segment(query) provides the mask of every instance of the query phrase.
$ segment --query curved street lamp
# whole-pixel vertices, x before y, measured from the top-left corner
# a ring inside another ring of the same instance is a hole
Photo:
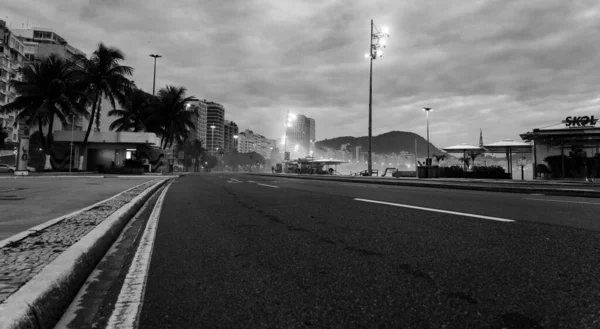
[[[161,58],[163,56],[156,54],[150,54],[149,56],[154,58],[154,70],[153,87],[153,97],[155,94],[155,89],[156,71],[156,62],[157,58]]]

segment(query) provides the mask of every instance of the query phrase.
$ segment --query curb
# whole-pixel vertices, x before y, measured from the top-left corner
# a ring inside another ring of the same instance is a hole
[[[80,288],[119,235],[127,223],[153,194],[170,180],[165,179],[148,188],[124,206],[117,210],[76,243],[71,246],[45,267],[29,281],[0,305],[0,329],[53,328],[78,292]]]
[[[247,175],[270,177],[274,177],[311,180],[332,181],[368,184],[406,186],[436,188],[463,190],[468,190],[492,192],[514,193],[529,194],[542,194],[556,196],[568,196],[577,197],[600,198],[600,191],[580,189],[570,189],[566,188],[560,189],[539,188],[495,186],[483,186],[465,185],[453,183],[430,183],[414,182],[383,180],[379,181],[350,179],[346,178],[324,177],[288,176],[284,176],[273,174],[258,174],[254,173]]]

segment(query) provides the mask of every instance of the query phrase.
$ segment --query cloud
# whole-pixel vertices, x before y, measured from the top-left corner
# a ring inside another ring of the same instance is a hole
[[[148,55],[155,52],[164,56],[157,61],[157,88],[171,84],[187,86],[190,95],[222,103],[226,109],[226,116],[244,129],[248,128],[273,138],[283,134],[282,119],[287,109],[316,119],[318,139],[349,135],[362,136],[367,134],[369,63],[363,56],[368,50],[370,19],[374,18],[377,26],[390,25],[391,36],[382,58],[373,62],[373,127],[375,135],[396,129],[425,134],[425,116],[420,109],[424,106],[435,108],[430,117],[432,142],[441,147],[464,142],[477,143],[481,127],[487,142],[507,138],[519,139],[518,135],[533,128],[560,122],[567,115],[600,114],[597,87],[600,83],[600,43],[600,4],[593,0],[568,1],[556,0],[488,0],[372,1],[314,0],[308,1],[270,0],[176,0],[168,2],[153,0],[60,0],[8,0],[3,9],[15,29],[30,17],[30,26],[51,27],[71,43],[89,54],[99,41],[121,48],[127,55],[126,65],[134,66],[136,84],[146,90],[152,89],[153,60]]]

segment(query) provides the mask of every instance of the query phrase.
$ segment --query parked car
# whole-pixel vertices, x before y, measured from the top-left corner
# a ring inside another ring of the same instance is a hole
[[[17,170],[15,166],[13,166],[5,164],[0,164],[0,173],[13,173]],[[34,172],[36,171],[35,168],[31,167],[28,166],[27,169],[30,172]]]
[[[0,164],[0,173],[10,173],[14,172],[13,167],[6,164]]]

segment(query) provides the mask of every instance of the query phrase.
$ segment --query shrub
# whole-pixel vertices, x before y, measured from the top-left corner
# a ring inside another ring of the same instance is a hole
[[[439,177],[442,178],[462,178],[464,175],[463,171],[464,172],[462,167],[458,166],[453,166],[449,167],[440,167],[439,170]]]
[[[124,160],[124,167],[131,168],[143,167],[143,162],[142,160],[132,159],[128,159]]]

